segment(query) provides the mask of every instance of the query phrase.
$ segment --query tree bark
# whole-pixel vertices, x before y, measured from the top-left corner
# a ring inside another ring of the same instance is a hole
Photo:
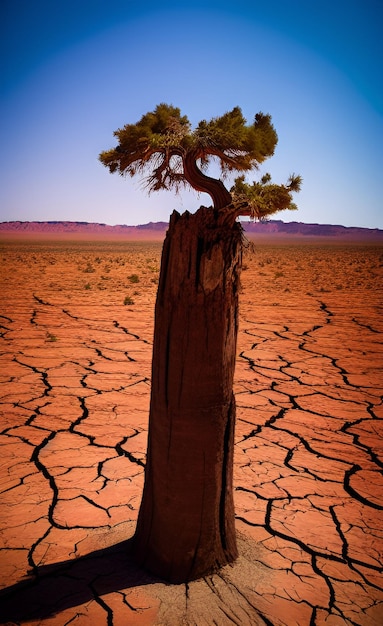
[[[219,213],[203,207],[194,215],[173,213],[163,248],[160,279],[156,303],[148,445],[144,490],[134,542],[134,551],[139,564],[172,583],[185,582],[202,576],[236,559],[237,555],[232,487],[235,409],[233,386],[238,324],[238,293],[241,264],[242,232],[239,224],[228,226],[220,223]]]

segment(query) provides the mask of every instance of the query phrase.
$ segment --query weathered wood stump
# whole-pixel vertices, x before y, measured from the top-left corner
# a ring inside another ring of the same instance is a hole
[[[224,224],[221,213],[202,206],[196,214],[173,212],[163,248],[160,278],[156,303],[148,445],[144,490],[134,541],[134,552],[139,563],[152,572],[173,583],[180,583],[200,577],[236,559],[237,555],[232,487],[235,409],[233,388],[238,322],[238,295],[241,264],[242,230],[238,223]]]

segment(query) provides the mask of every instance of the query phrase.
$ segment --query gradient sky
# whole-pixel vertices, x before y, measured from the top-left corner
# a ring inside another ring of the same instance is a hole
[[[167,221],[173,209],[194,211],[202,204],[212,204],[205,194],[161,192],[147,196],[138,179],[113,176],[98,161],[98,153],[115,145],[113,130],[134,122],[162,101],[179,107],[193,125],[239,106],[250,124],[258,111],[270,113],[280,139],[273,157],[263,164],[254,178],[269,170],[275,182],[285,182],[291,172],[302,174],[304,181],[301,193],[296,196],[299,212],[280,212],[275,219],[383,228],[383,3],[379,0],[350,0],[346,3],[332,0],[204,0],[198,1],[58,0],[0,0],[2,161],[1,165],[0,220],[67,220],[124,224],[142,224],[151,221]]]

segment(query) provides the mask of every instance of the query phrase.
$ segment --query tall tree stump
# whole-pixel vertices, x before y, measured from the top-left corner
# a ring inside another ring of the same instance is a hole
[[[242,230],[238,223],[224,224],[223,213],[201,207],[196,214],[172,215],[163,248],[160,277],[156,304],[148,446],[144,488],[134,541],[134,552],[139,563],[152,572],[173,583],[185,582],[202,576],[236,559],[237,555],[234,520],[233,491],[233,463],[235,404],[233,388],[238,322],[238,295],[241,264]]]

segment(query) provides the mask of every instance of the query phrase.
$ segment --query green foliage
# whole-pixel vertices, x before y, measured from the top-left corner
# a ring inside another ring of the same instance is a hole
[[[277,142],[277,134],[271,122],[271,117],[262,113],[256,114],[253,124],[248,126],[239,107],[235,107],[232,111],[213,119],[209,122],[204,121],[200,122],[195,132],[195,136],[200,144],[203,159],[208,160],[210,155],[218,156],[221,160],[221,167],[223,172],[232,170],[241,171],[248,170],[261,163],[268,157],[272,156]]]
[[[190,124],[186,116],[181,116],[180,110],[172,105],[159,104],[154,111],[146,114],[135,124],[129,124],[115,131],[114,136],[119,140],[116,148],[101,153],[99,157],[101,162],[108,167],[111,173],[117,171],[121,174],[127,173],[132,176],[145,170],[146,166],[153,167],[162,154],[165,158],[168,153],[186,146],[190,130]]]
[[[129,296],[126,296],[124,299],[124,305],[132,305],[134,304],[134,300]]]
[[[247,215],[261,220],[278,211],[286,209],[295,210],[296,206],[292,199],[292,194],[300,190],[302,178],[293,174],[285,185],[272,184],[270,174],[265,174],[259,182],[246,183],[244,175],[238,177],[229,193],[221,182],[203,174],[213,159],[218,162],[223,176],[232,171],[245,172],[255,168],[267,158],[273,155],[278,139],[269,114],[257,113],[252,124],[247,124],[239,106],[209,121],[203,120],[193,130],[187,117],[182,115],[179,108],[163,103],[157,106],[154,111],[146,113],[136,124],[128,124],[113,133],[119,142],[116,147],[99,155],[100,162],[112,172],[131,175],[144,174],[148,192],[164,189],[174,189],[178,191],[183,185],[189,185],[198,191],[204,191],[211,195],[215,208],[221,209],[233,202],[233,220],[240,215]]]
[[[263,176],[259,182],[247,183],[244,176],[237,177],[231,191],[234,202],[246,203],[249,208],[249,213],[252,218],[261,220],[276,212],[287,209],[296,211],[297,207],[293,201],[292,196],[293,192],[299,192],[302,182],[301,176],[293,174],[290,176],[286,185],[278,185],[270,182],[272,177],[268,173]]]
[[[193,131],[188,118],[182,115],[179,108],[163,103],[156,107],[154,111],[147,113],[135,124],[129,124],[114,132],[119,144],[110,150],[102,152],[99,156],[101,163],[109,168],[110,172],[133,175],[149,172],[145,180],[149,191],[174,188],[177,192],[180,186],[194,183],[185,174],[185,158],[191,155],[195,161],[199,161],[202,167],[206,167],[212,158],[218,158],[223,175],[229,171],[246,171],[255,167],[273,154],[277,141],[277,134],[272,124],[270,115],[256,113],[253,124],[247,125],[240,108],[236,107],[231,111],[209,121],[202,120]]]

